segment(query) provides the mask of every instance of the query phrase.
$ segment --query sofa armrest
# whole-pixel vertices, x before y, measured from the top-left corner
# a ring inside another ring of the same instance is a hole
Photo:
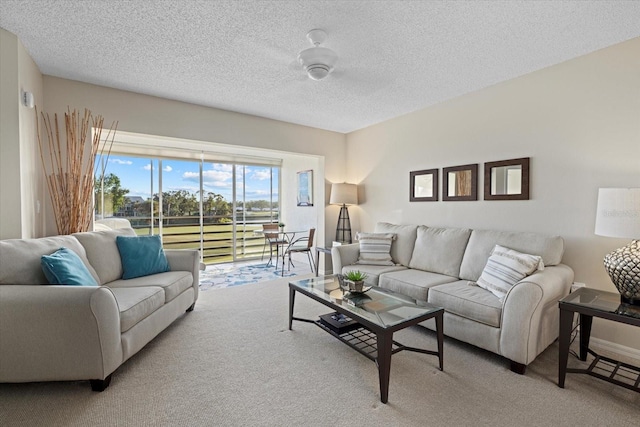
[[[332,257],[333,274],[341,274],[344,266],[352,265],[356,263],[358,259],[359,255],[359,243],[353,244],[336,246],[332,247],[331,253]]]
[[[106,379],[123,361],[118,304],[111,290],[105,287],[27,285],[0,285],[0,382],[16,382]]]
[[[558,301],[569,293],[574,276],[573,270],[565,265],[559,264],[555,266],[548,267],[527,277],[514,286],[506,295],[503,306],[501,323],[500,350],[501,354],[513,361],[527,365],[534,360],[536,356],[557,338],[559,329]]]
[[[171,269],[173,271],[188,271],[192,273],[193,277],[193,281],[192,285],[194,289],[194,301],[198,299],[199,283],[200,258],[198,249],[165,249],[165,253]]]

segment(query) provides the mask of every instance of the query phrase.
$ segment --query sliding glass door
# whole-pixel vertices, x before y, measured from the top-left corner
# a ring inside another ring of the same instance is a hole
[[[262,254],[264,246],[264,236],[254,233],[262,228],[262,224],[278,222],[279,216],[278,190],[279,186],[279,169],[267,166],[235,165],[234,194],[235,229],[234,233],[236,240],[234,247],[235,251],[234,259],[252,258]]]
[[[159,221],[154,233],[162,236],[164,248],[183,249],[202,249],[202,227],[200,194],[201,182],[201,162],[169,159],[158,159],[158,169],[160,178],[158,191],[155,195],[159,209]]]
[[[139,235],[152,234],[162,235],[164,248],[195,248],[200,250],[203,262],[209,264],[253,258],[261,255],[265,238],[254,232],[267,222],[277,222],[279,217],[279,167],[168,158],[149,158],[126,155],[111,154],[106,164],[96,164],[96,180],[95,193],[96,221],[109,224],[111,218],[126,218]]]

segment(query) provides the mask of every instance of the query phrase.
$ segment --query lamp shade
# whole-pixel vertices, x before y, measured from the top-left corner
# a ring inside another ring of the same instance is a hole
[[[341,183],[333,183],[331,189],[330,204],[347,205],[357,205],[357,184]]]
[[[600,188],[598,196],[597,210],[595,228],[595,234],[603,236],[611,237],[635,239],[640,239],[640,188]]]

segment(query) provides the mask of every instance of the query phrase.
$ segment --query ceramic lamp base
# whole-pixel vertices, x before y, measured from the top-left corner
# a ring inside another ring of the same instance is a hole
[[[605,256],[604,263],[606,269],[612,281],[621,295],[621,301],[628,304],[636,305],[640,305],[640,241],[634,239],[630,244],[616,250]]]

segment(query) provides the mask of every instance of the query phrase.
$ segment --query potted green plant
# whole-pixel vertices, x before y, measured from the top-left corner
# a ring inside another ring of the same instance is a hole
[[[358,270],[352,271],[354,270],[348,272],[344,275],[345,281],[349,286],[349,291],[362,292],[364,287],[364,280],[368,277],[367,274]]]
[[[284,231],[285,224],[281,222],[279,222],[278,225],[280,229],[280,231]]]

